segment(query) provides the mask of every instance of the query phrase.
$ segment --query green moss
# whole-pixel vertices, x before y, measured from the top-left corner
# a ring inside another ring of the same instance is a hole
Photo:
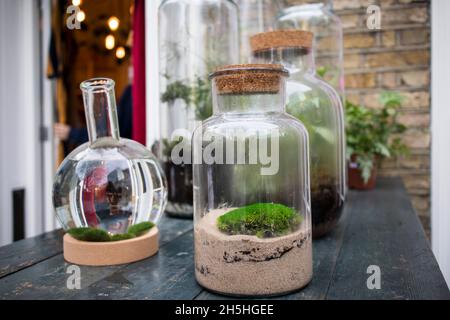
[[[126,234],[115,234],[110,236],[110,241],[117,241],[128,240],[136,237],[135,235],[128,233],[124,233]]]
[[[129,234],[136,236],[136,237],[141,235],[145,233],[149,230],[154,227],[154,224],[151,222],[143,222],[138,224],[130,226],[127,231],[128,231],[128,235]]]
[[[217,226],[220,231],[232,235],[242,234],[247,235],[255,235],[260,238],[281,236],[286,234],[290,231],[294,231],[301,223],[302,217],[293,209],[280,204],[264,203],[258,203],[233,210],[221,216],[217,220]]]
[[[110,241],[110,236],[105,230],[87,227],[85,228],[73,228],[68,230],[69,234],[76,239],[83,241],[94,242],[105,242]]]
[[[70,235],[76,239],[81,241],[94,242],[100,242],[119,241],[131,239],[142,235],[148,231],[156,225],[150,222],[143,222],[138,224],[130,226],[127,231],[127,233],[121,234],[111,234],[101,229],[90,227],[76,228],[72,228],[67,231]]]

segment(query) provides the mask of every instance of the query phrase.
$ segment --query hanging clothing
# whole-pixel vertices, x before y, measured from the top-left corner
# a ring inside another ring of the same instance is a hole
[[[144,145],[146,144],[146,90],[145,72],[146,68],[145,59],[145,0],[136,0],[135,2],[133,22],[133,43],[132,50],[133,72],[134,76],[132,93],[133,97],[133,113],[132,117],[133,121],[132,132],[132,139]]]

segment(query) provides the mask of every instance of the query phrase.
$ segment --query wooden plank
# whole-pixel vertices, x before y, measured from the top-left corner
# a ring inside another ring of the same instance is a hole
[[[337,227],[328,235],[323,238],[313,241],[313,263],[314,267],[313,272],[313,278],[310,284],[302,290],[287,296],[285,299],[294,300],[304,300],[319,299],[321,300],[326,298],[326,294],[332,279],[332,275],[336,265],[337,261],[343,242],[344,235],[347,227],[347,222],[353,214],[354,210],[353,204],[352,194],[349,194],[348,200],[345,205],[343,215]]]
[[[142,299],[146,300],[151,299],[180,299],[187,300],[192,299],[200,293],[202,289],[196,282],[194,277],[193,256],[193,235],[191,230],[160,249],[160,251],[154,258],[131,264],[90,285],[87,290],[80,290],[71,295],[70,299]]]
[[[66,283],[69,276],[66,272],[69,264],[64,261],[62,254],[57,255],[1,279],[0,280],[0,299],[66,299],[72,297],[87,295],[97,299],[96,295],[89,295],[90,289],[90,285],[110,276],[116,271],[126,267],[126,265],[106,267],[80,267],[81,279],[81,290],[73,290],[67,289]],[[181,236],[192,229],[192,221],[163,217],[159,225],[161,232],[160,245],[161,249],[177,237]]]
[[[62,252],[62,231],[53,231],[38,236],[18,241],[6,246],[0,247],[0,278],[4,277],[10,274],[33,265],[56,255]]]
[[[353,198],[354,214],[350,217],[343,244],[331,285],[327,295],[327,299],[450,299],[449,291],[427,241],[422,227],[413,209],[410,201],[402,184],[399,179],[380,179],[376,190],[369,192],[360,192]],[[369,290],[366,284],[368,277],[367,268],[372,265],[380,266],[381,272],[381,290]]]
[[[370,192],[350,192],[342,220],[337,229],[326,238],[314,242],[314,278],[310,285],[303,290],[278,299],[414,299],[449,298],[449,292],[406,193],[399,179],[380,179],[377,190]],[[68,290],[65,284],[69,276],[66,272],[67,265],[60,254],[40,262],[36,260],[28,268],[27,264],[0,279],[0,299],[205,299],[225,298],[202,290],[195,280],[193,262],[192,221],[163,218],[160,224],[161,242],[160,252],[155,257],[133,264],[109,267],[81,267],[81,290]],[[14,261],[11,253],[27,255],[30,248],[48,245],[51,250],[51,240],[42,239],[27,247],[14,248],[21,242],[0,249],[0,263]],[[366,268],[371,264],[380,266],[382,274],[381,290],[368,290],[366,284],[367,277]],[[44,253],[39,257],[47,257]]]
[[[64,261],[62,254],[58,255],[8,276],[0,279],[0,300],[11,299],[69,299],[74,290],[67,289],[67,282],[70,275],[66,273],[69,264]],[[110,267],[80,267],[81,287],[87,286],[108,274],[110,274],[121,267],[119,266],[114,266]]]
[[[163,215],[161,219],[158,224],[158,227],[160,231],[160,245],[163,245],[169,242],[185,233],[185,232],[193,229],[193,221],[189,219],[180,219],[168,217],[167,215]]]
[[[4,277],[11,273],[15,272],[52,257],[62,252],[62,238],[63,234],[62,230],[57,230],[34,237],[15,242],[6,246],[0,247],[0,278]],[[162,245],[192,227],[192,221],[188,220],[180,220],[171,218],[164,215],[161,219],[159,226],[161,232],[160,239]]]
[[[107,267],[80,267],[81,289],[68,290],[66,283],[69,276],[66,272],[68,265],[63,259],[62,254],[0,280],[0,299],[134,299],[193,299],[202,290],[194,280],[192,262],[193,258],[192,237],[192,232],[189,230],[181,236],[161,247],[157,255],[153,257],[133,264]]]
[[[284,296],[273,298],[274,299],[302,300],[325,299],[327,291],[331,281],[333,273],[342,244],[345,231],[349,217],[353,211],[353,196],[351,193],[344,208],[343,215],[336,229],[326,236],[313,242],[313,278],[310,284],[305,288],[297,292]],[[227,297],[204,290],[196,299],[205,300],[228,299]]]

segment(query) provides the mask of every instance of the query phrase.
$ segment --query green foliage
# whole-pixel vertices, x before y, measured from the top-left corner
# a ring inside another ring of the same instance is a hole
[[[359,106],[347,101],[345,105],[346,121],[347,157],[356,156],[357,163],[362,173],[362,177],[365,182],[369,180],[374,163],[375,158],[388,158],[408,153],[408,149],[402,142],[401,138],[397,136],[406,130],[405,126],[397,122],[398,110],[402,103],[403,97],[394,92],[385,92],[380,95],[380,101],[383,106],[381,109],[370,109],[363,106]]]
[[[301,215],[297,214],[295,210],[280,204],[266,203],[258,203],[233,210],[221,216],[217,220],[217,226],[220,231],[232,235],[242,234],[247,235],[255,235],[260,238],[280,236],[296,229],[300,224],[302,220]]]
[[[195,114],[197,120],[204,120],[208,118],[212,115],[212,98],[210,81],[206,81],[198,77],[195,84],[192,88],[191,93],[192,104],[195,106]]]
[[[172,151],[173,148],[182,141],[182,140],[181,136],[179,139],[172,140],[166,139],[162,139],[162,141],[163,147],[162,152],[164,156],[170,159]]]
[[[334,163],[335,159],[334,155],[338,147],[339,140],[335,132],[337,132],[336,121],[334,118],[334,111],[329,98],[324,90],[311,90],[309,91],[292,93],[289,97],[289,101],[286,107],[287,112],[302,122],[308,132],[309,140],[311,183],[311,189],[314,190],[324,183],[323,179],[334,175],[333,171],[335,167]]]
[[[325,66],[321,66],[317,68],[316,72],[319,77],[324,78],[328,71],[328,68]]]
[[[73,228],[70,229],[66,232],[68,233],[77,240],[91,242],[106,242],[119,241],[131,239],[142,235],[154,227],[154,224],[150,222],[143,222],[138,224],[130,226],[127,231],[127,233],[121,234],[111,234],[101,229],[91,227]]]
[[[162,102],[172,102],[178,99],[182,99],[188,106],[193,105],[195,109],[196,120],[204,120],[208,118],[212,115],[212,98],[210,81],[202,79],[201,77],[197,77],[192,85],[188,85],[181,81],[174,81],[167,86],[166,91],[162,94],[161,99]]]
[[[197,77],[192,86],[187,85],[181,81],[176,81],[168,85],[166,91],[162,94],[161,99],[162,102],[172,102],[177,99],[181,99],[185,102],[187,106],[194,106],[196,120],[202,121],[212,116],[213,108],[211,89],[210,81]],[[170,158],[172,150],[182,139],[171,141],[164,139],[162,140],[163,146],[162,152],[165,157]]]
[[[187,104],[191,103],[190,102],[191,88],[180,81],[176,81],[172,83],[171,83],[167,86],[166,91],[162,94],[161,99],[162,102],[172,102],[178,99],[182,99]]]
[[[328,97],[315,91],[293,94],[289,96],[289,102],[286,107],[287,112],[301,121],[306,128],[310,136],[310,144],[315,146],[325,144],[332,144],[335,142],[335,138],[332,132],[326,126],[312,125],[310,119],[316,118],[317,110],[320,110],[321,106],[324,106],[328,104]]]

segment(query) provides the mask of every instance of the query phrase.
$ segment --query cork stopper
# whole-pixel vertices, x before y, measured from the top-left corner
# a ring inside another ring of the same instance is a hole
[[[312,32],[301,30],[276,30],[278,31],[273,31],[261,33],[255,35],[250,38],[250,42],[253,53],[254,52],[262,51],[277,48],[312,48],[313,34]]]
[[[230,65],[217,68],[215,72],[209,77],[215,81],[217,93],[220,95],[231,94],[242,94],[251,93],[255,94],[259,93],[274,94],[279,93],[281,78],[288,76],[288,72],[282,65],[274,64],[242,64],[240,65]]]

